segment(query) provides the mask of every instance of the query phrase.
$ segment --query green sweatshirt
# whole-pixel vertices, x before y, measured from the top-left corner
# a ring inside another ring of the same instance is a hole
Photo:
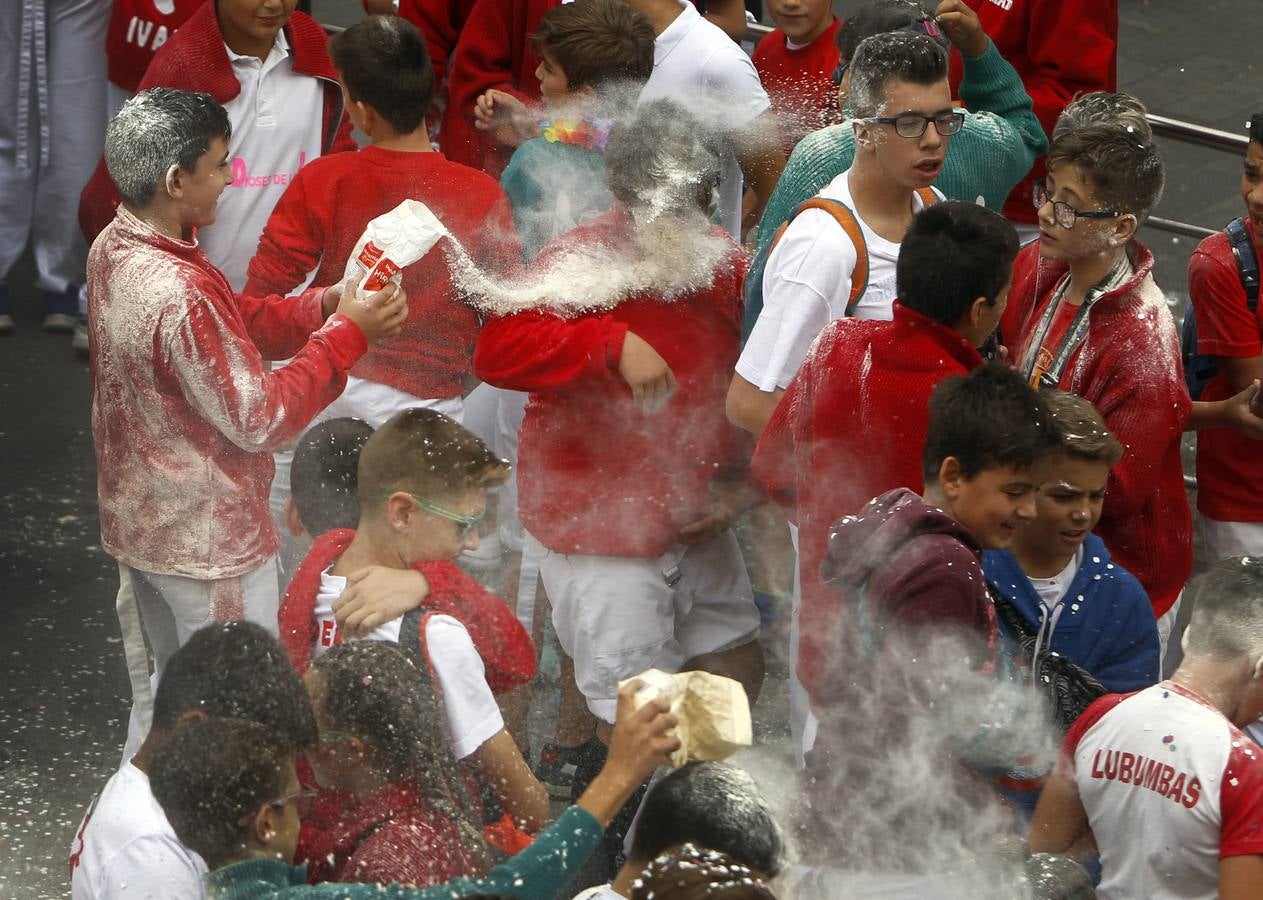
[[[934,185],[949,198],[978,203],[999,211],[1013,188],[1025,177],[1037,157],[1048,149],[1047,139],[1032,109],[1032,102],[1017,73],[990,41],[987,49],[980,57],[965,59],[959,97],[968,109],[962,131],[950,138],[944,167]],[[762,215],[756,237],[758,248],[746,281],[745,333],[747,337],[762,306],[762,278],[772,236],[803,202],[817,195],[830,181],[850,168],[854,158],[854,132],[850,121],[817,130],[802,139],[793,152]]]
[[[305,900],[310,897],[337,900],[447,900],[478,894],[505,895],[524,900],[554,900],[594,850],[604,831],[592,815],[573,805],[555,822],[536,837],[530,847],[493,869],[483,878],[463,878],[430,888],[411,888],[395,885],[343,883],[306,884],[306,866],[294,866],[275,860],[248,860],[219,868],[205,876],[208,900]]]

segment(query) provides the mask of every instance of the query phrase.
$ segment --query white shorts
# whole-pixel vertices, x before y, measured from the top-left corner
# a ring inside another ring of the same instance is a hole
[[[574,660],[576,683],[594,714],[612,724],[616,715],[618,682],[653,668],[675,673],[691,658],[737,647],[758,638],[760,619],[753,592],[735,535],[729,531],[707,543],[693,546],[674,545],[658,559],[647,559],[553,553],[528,535],[527,553],[538,553],[542,580],[552,606],[553,623],[563,650]]]
[[[1263,523],[1255,522],[1238,522],[1220,521],[1199,515],[1198,524],[1207,563],[1211,565],[1226,558],[1241,556],[1263,556]]]

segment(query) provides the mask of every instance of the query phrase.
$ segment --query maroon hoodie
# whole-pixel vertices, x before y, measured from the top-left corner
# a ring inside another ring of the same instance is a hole
[[[930,626],[938,630],[954,627],[980,637],[992,651],[998,634],[994,608],[987,591],[981,564],[981,549],[970,530],[905,487],[875,497],[857,515],[841,518],[831,529],[828,552],[821,571],[822,579],[840,592],[838,600],[852,606],[851,613],[836,620],[854,637],[862,641],[863,654],[879,652],[886,630],[895,625],[907,630]],[[826,707],[852,684],[844,659],[823,659],[809,669],[799,666],[799,674],[816,708]],[[830,635],[843,644],[845,635]]]

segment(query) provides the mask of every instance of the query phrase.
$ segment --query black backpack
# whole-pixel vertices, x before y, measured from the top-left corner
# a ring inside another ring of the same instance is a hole
[[[1191,398],[1197,401],[1206,385],[1218,371],[1215,357],[1199,353],[1196,321],[1190,295],[1190,306],[1184,316],[1181,339],[1181,353],[1185,378]],[[1257,308],[1260,286],[1260,273],[1258,260],[1253,245],[1242,218],[1237,218],[1228,224],[1225,231],[1234,255],[1250,312],[1254,313]]]

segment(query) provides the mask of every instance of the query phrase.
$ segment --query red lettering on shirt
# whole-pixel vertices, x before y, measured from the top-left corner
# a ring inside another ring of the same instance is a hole
[[[1124,751],[1098,749],[1094,752],[1090,776],[1095,779],[1112,781],[1144,788],[1179,803],[1190,809],[1196,806],[1201,796],[1201,785],[1197,778],[1176,770],[1172,766],[1144,756]]]
[[[1124,783],[1130,783],[1136,759],[1133,753],[1123,752],[1120,759],[1118,780]]]
[[[320,636],[319,634],[320,645],[325,648],[329,648],[333,646],[337,643],[337,624],[335,619],[325,619],[320,621]]]
[[[1186,788],[1184,798],[1182,802],[1185,807],[1189,809],[1193,809],[1199,801],[1201,795],[1200,784],[1199,780],[1195,776],[1189,780]]]

